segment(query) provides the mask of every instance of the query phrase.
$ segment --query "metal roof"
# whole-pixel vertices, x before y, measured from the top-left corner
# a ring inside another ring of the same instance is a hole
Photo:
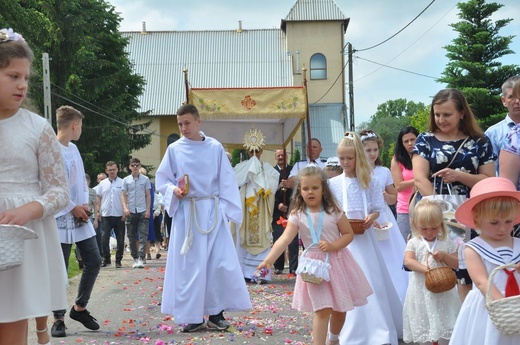
[[[298,0],[292,8],[284,21],[332,21],[338,20],[342,21],[347,19],[338,7],[333,0]]]
[[[262,29],[258,30],[196,31],[166,31],[122,32],[123,37],[129,38],[129,43],[126,49],[134,66],[134,71],[146,79],[145,91],[139,99],[142,111],[152,110],[151,115],[172,115],[186,99],[183,69],[188,69],[188,80],[192,87],[202,88],[207,87],[215,88],[226,87],[266,87],[293,86],[291,60],[286,51],[286,40],[284,32],[279,29]]]

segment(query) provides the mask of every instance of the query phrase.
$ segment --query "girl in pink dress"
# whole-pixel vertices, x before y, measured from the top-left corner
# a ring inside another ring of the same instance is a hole
[[[353,240],[354,234],[346,217],[337,204],[327,184],[327,177],[323,170],[317,167],[307,167],[300,172],[291,203],[292,210],[288,219],[287,226],[279,240],[275,242],[269,254],[257,269],[270,268],[294,237],[299,233],[305,247],[316,244],[307,252],[306,257],[324,261],[327,253],[329,257],[330,269],[329,281],[324,280],[318,284],[304,282],[300,275],[297,276],[292,307],[300,311],[309,312],[314,312],[313,323],[313,345],[339,345],[339,334],[345,321],[347,311],[367,303],[367,297],[372,294],[372,290],[361,269],[346,246]]]

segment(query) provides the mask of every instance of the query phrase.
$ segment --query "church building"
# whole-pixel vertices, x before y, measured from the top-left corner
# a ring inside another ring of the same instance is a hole
[[[146,83],[143,94],[139,99],[142,112],[149,112],[144,121],[152,121],[149,129],[154,131],[151,144],[133,154],[145,164],[157,167],[168,145],[180,137],[175,112],[187,99],[186,93],[187,87],[200,88],[245,88],[303,86],[303,69],[306,73],[309,112],[312,136],[320,140],[323,147],[322,158],[336,155],[336,147],[347,127],[345,35],[349,22],[333,0],[297,0],[285,18],[281,20],[280,28],[247,29],[247,23],[238,22],[235,30],[166,31],[147,31],[145,22],[141,31],[122,32],[123,37],[130,39],[127,48],[136,73],[144,77]],[[306,138],[304,134],[297,134],[286,149],[290,155],[296,148],[305,153]],[[211,128],[206,128],[203,121],[202,128],[206,135],[211,136]],[[184,70],[187,70],[189,85],[185,85]]]

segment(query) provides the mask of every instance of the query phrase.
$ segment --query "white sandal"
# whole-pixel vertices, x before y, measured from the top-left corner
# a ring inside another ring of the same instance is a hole
[[[48,329],[47,326],[45,329],[41,330],[36,330],[36,333],[47,333]],[[37,345],[51,345],[50,339],[49,341],[47,343],[43,344],[39,343],[39,341],[37,341]],[[50,336],[48,337],[50,338]]]

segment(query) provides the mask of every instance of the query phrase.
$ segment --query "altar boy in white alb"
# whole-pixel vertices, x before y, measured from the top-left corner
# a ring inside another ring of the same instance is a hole
[[[173,217],[172,235],[169,246],[163,293],[162,312],[166,314],[173,314],[175,322],[182,324],[187,323],[183,332],[193,332],[206,327],[204,316],[209,314],[207,326],[220,330],[228,329],[229,325],[222,312],[251,309],[250,298],[242,275],[229,227],[229,221],[240,223],[242,219],[242,211],[237,182],[234,172],[222,146],[217,140],[206,136],[200,131],[201,121],[197,108],[187,103],[177,110],[177,120],[183,137],[169,146],[156,173],[156,188],[164,197],[165,210]],[[189,183],[185,190],[179,188],[179,180],[185,175],[189,175]]]

